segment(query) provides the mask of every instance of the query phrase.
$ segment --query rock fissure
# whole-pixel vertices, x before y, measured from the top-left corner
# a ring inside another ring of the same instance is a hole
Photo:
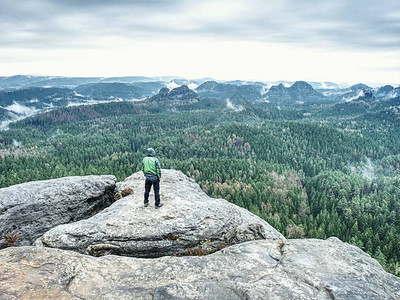
[[[70,277],[65,285],[65,287],[66,291],[70,293],[70,289],[69,291],[71,285],[73,281],[77,275],[78,274],[74,274],[71,276]]]
[[[278,262],[275,267],[277,268],[282,265],[282,263],[285,253],[284,251],[285,241],[280,241],[278,242],[279,258],[275,258],[270,255],[271,257],[272,258]]]
[[[334,297],[333,291],[332,289],[326,286],[325,285],[324,289],[327,294],[331,300],[336,300],[335,295]]]
[[[38,264],[34,264],[23,261],[21,261],[21,264],[27,266],[31,268],[40,268],[47,265],[54,265],[54,263],[49,262]]]
[[[272,259],[279,263],[280,263],[280,259],[275,257],[271,255],[269,255]]]

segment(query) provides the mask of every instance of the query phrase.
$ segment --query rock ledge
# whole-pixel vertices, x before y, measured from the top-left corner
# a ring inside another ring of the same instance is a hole
[[[135,173],[123,182],[118,184],[118,190],[132,189],[134,194],[123,198],[91,218],[77,222],[58,226],[45,233],[35,244],[41,246],[72,250],[96,256],[111,254],[140,257],[158,257],[170,255],[184,255],[196,248],[206,252],[212,252],[233,244],[259,239],[278,240],[284,240],[283,236],[266,222],[246,210],[221,199],[213,199],[208,197],[193,180],[185,176],[182,172],[173,170],[163,170],[163,177],[161,183],[161,200],[165,205],[159,210],[154,209],[153,194],[150,195],[150,207],[143,207],[144,179],[142,172]]]

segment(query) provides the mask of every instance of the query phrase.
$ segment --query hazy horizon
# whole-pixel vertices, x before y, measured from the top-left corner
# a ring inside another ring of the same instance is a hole
[[[300,79],[296,80],[283,80],[285,79],[271,81],[254,79],[252,80],[247,80],[239,78],[231,79],[226,79],[207,77],[192,77],[194,78],[180,76],[166,75],[158,76],[156,75],[152,76],[150,75],[146,76],[138,74],[133,75],[109,76],[66,76],[62,75],[30,74],[24,74],[4,75],[0,74],[0,78],[7,78],[19,76],[36,77],[63,78],[102,78],[106,79],[113,78],[145,77],[146,78],[162,81],[172,81],[176,79],[181,79],[190,81],[201,80],[221,82],[231,82],[235,81],[250,82],[258,82],[266,84],[277,83],[275,84],[283,83],[287,83],[291,84],[297,81],[304,81],[308,83],[321,83],[319,84],[330,83],[335,84],[342,87],[348,87],[359,84],[365,84],[372,88],[377,88],[382,87],[386,85],[391,85],[394,87],[400,87],[400,83],[380,83],[352,82],[323,81],[313,80],[308,80],[310,81]]]

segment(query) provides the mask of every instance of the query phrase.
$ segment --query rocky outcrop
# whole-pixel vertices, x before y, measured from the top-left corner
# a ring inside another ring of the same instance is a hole
[[[91,257],[70,251],[38,247],[9,248],[0,251],[0,293],[4,299],[216,299],[221,300],[250,299],[294,299],[298,300],[321,299],[343,299],[347,300],[362,299],[400,299],[400,279],[386,272],[376,261],[356,247],[344,243],[335,238],[325,240],[289,240],[282,242],[264,240],[252,241],[228,247],[216,253],[202,257],[176,257],[170,256],[154,259],[146,259],[116,256]]]
[[[393,98],[397,96],[396,90],[393,86],[389,85],[387,85],[380,87],[376,92],[376,96],[379,98],[388,99]]]
[[[290,99],[290,95],[287,88],[281,83],[279,85],[273,86],[271,87],[267,93],[267,98],[270,99],[276,99],[280,100],[285,99],[283,100]]]
[[[113,198],[116,181],[116,177],[111,176],[97,176],[71,177],[42,181],[29,182],[0,189],[0,238],[6,235],[21,234],[21,238],[18,242],[19,245],[29,245],[44,233],[57,225],[77,221],[91,216],[108,206],[113,202]]]
[[[296,240],[287,240],[268,224],[249,212],[222,199],[210,199],[193,180],[178,171],[164,169],[161,184],[161,196],[164,206],[159,209],[143,206],[143,175],[137,172],[116,186],[117,194],[126,195],[123,191],[133,191],[133,195],[128,195],[90,218],[53,228],[36,241],[37,247],[28,246],[7,248],[0,251],[0,299],[223,299],[308,299],[400,299],[400,279],[384,271],[377,261],[358,248],[342,242],[336,238],[325,240],[310,239]],[[20,216],[12,222],[34,236],[32,223],[42,229],[51,223],[42,224],[43,220],[60,220],[65,223],[74,221],[75,214],[90,215],[97,211],[95,203],[108,203],[115,186],[115,178],[111,176],[88,176],[29,183],[0,190],[2,210],[0,222]],[[122,256],[158,257],[153,259]],[[8,199],[8,206],[5,210],[4,199]],[[8,236],[11,244],[14,236]],[[108,201],[98,200],[102,197]]]
[[[162,102],[178,104],[181,103],[181,104],[194,103],[199,101],[199,97],[196,92],[195,92],[185,85],[182,85],[182,86],[175,88],[170,91],[169,90],[168,88],[164,88],[160,89],[159,93],[149,98],[150,103],[151,102]]]
[[[320,99],[324,98],[324,96],[316,91],[315,91],[311,85],[306,82],[302,81],[296,81],[292,86],[288,88],[288,91],[292,99],[297,100],[303,100],[316,99]]]
[[[283,100],[289,100],[293,101],[298,100],[310,100],[321,99],[325,97],[313,89],[311,85],[306,82],[302,81],[296,81],[293,85],[287,88],[282,84],[276,86],[272,86],[267,93],[268,99]]]
[[[108,254],[114,254],[139,257],[157,257],[169,255],[184,255],[199,252],[206,254],[234,244],[257,239],[284,240],[283,236],[266,222],[246,210],[221,199],[213,199],[208,197],[194,181],[185,176],[182,172],[173,170],[163,170],[161,184],[161,201],[165,205],[160,209],[156,210],[153,205],[147,207],[143,206],[144,178],[142,172],[135,173],[123,182],[118,184],[118,191],[132,189],[135,193],[119,200],[103,211],[88,219],[73,223],[61,225],[50,230],[37,240],[36,245],[71,250],[96,256]]]

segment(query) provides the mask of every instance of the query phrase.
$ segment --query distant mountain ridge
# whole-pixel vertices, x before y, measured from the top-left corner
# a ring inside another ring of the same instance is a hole
[[[154,92],[154,88],[159,88],[163,86],[162,84],[158,83],[154,83],[154,87],[149,86],[147,89],[145,85],[140,86],[130,85],[124,83],[116,82],[108,83],[93,83],[79,86],[74,89],[76,92],[87,97],[91,99],[117,99],[119,98],[127,100],[130,99],[137,99],[146,97]]]
[[[0,106],[4,107],[12,104],[15,102],[23,103],[29,106],[29,102],[33,106],[37,106],[37,102],[45,103],[49,103],[53,101],[63,101],[74,98],[82,98],[75,94],[73,90],[66,88],[55,88],[33,87],[28,88],[9,91],[0,91]]]
[[[134,76],[124,77],[112,77],[108,78],[98,77],[72,77],[50,76],[39,76],[19,75],[14,76],[6,77],[0,77],[0,89],[17,89],[29,87],[64,87],[73,88],[78,86],[92,83],[113,82],[130,83],[137,82],[141,82],[158,81],[159,79],[155,77]]]
[[[161,102],[179,105],[197,102],[202,99],[210,105],[216,104],[234,111],[248,110],[251,106],[257,103],[267,105],[264,109],[271,109],[280,110],[282,106],[289,109],[300,110],[304,103],[330,103],[335,106],[335,112],[346,110],[353,112],[357,111],[356,107],[361,107],[361,111],[371,110],[374,106],[387,108],[390,103],[397,103],[396,99],[400,96],[400,88],[387,85],[378,88],[374,88],[361,83],[345,88],[341,85],[329,82],[324,83],[299,81],[294,82],[282,81],[275,84],[268,82],[258,82],[237,80],[229,81],[218,81],[207,78],[191,80],[183,78],[170,76],[158,77],[133,76],[104,78],[98,77],[66,77],[17,75],[8,77],[0,77],[0,122],[18,119],[47,110],[74,105],[93,104],[110,101],[138,101]],[[354,102],[351,106],[340,104]]]
[[[155,82],[162,83],[165,87],[168,82],[174,82],[178,85],[189,85],[192,83],[199,85],[208,80],[210,80],[209,78],[189,80],[184,78],[180,78],[171,76],[156,77],[136,76],[106,77],[73,77],[51,76],[41,76],[19,75],[4,77],[0,77],[0,90],[11,89],[18,89],[32,87],[64,87],[73,89],[74,88],[81,85],[101,83],[115,83],[115,82],[135,85],[139,83],[153,83]]]
[[[362,90],[371,90],[377,98],[382,97],[393,98],[399,95],[400,91],[400,87],[394,87],[390,85],[386,85],[378,88],[373,88],[361,83],[348,87],[343,88],[343,84],[338,84],[331,82],[309,82],[301,81],[291,82],[287,81],[267,82],[235,80],[229,81],[218,81],[208,78],[190,80],[185,78],[170,76],[155,77],[137,76],[105,77],[78,77],[44,76],[16,75],[14,76],[0,77],[0,90],[12,90],[33,87],[57,87],[74,89],[80,86],[91,84],[110,83],[121,83],[147,90],[153,85],[151,94],[155,94],[163,87],[175,88],[182,85],[186,85],[193,89],[197,88],[196,91],[199,95],[204,97],[208,96],[224,98],[230,97],[237,92],[241,93],[248,100],[255,101],[263,98],[263,95],[272,88],[271,96],[278,96],[276,88],[273,86],[278,86],[278,91],[284,87],[292,90],[292,98],[299,97],[301,94],[296,95],[295,89],[302,86],[306,94],[313,97],[320,97],[310,89],[327,97],[339,97],[343,95],[345,98],[352,97]],[[288,97],[287,93],[283,93],[283,96]],[[301,95],[303,97],[307,95]]]

